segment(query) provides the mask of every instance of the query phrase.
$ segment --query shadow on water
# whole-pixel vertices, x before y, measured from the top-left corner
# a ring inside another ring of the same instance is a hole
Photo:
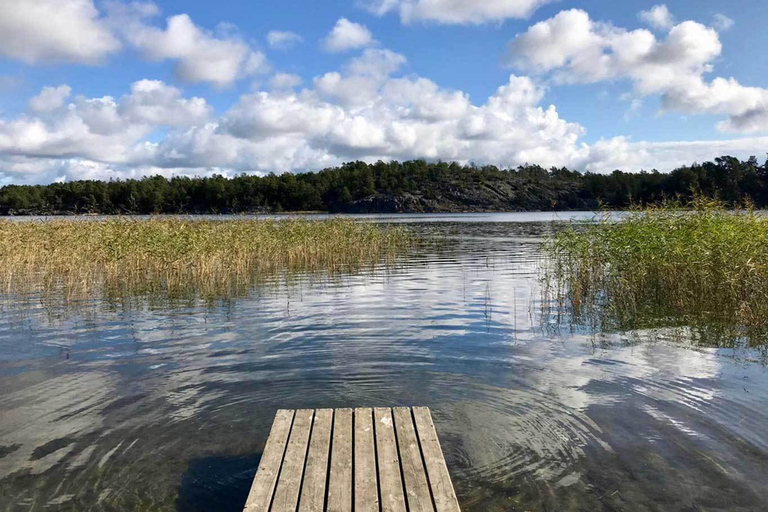
[[[261,454],[251,456],[240,456],[234,457],[214,456],[190,460],[187,470],[182,477],[175,509],[179,512],[207,512],[215,510],[222,512],[241,512],[244,506],[258,465],[261,459]]]

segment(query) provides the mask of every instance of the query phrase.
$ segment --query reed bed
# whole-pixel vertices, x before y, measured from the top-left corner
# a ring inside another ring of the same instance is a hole
[[[753,344],[765,344],[768,330],[768,219],[750,207],[730,212],[718,201],[699,198],[688,204],[670,201],[657,206],[635,209],[620,221],[610,216],[594,224],[572,225],[556,234],[545,246],[544,287],[546,301],[571,314],[574,322],[590,325],[603,331],[649,329],[665,327],[693,327],[699,334],[704,326],[713,337],[709,344],[726,345],[741,340]]]
[[[171,298],[228,298],[245,293],[263,277],[294,272],[315,271],[334,273],[378,264],[383,259],[393,258],[414,241],[405,229],[357,222],[347,219],[319,220],[206,220],[157,218],[149,220],[117,218],[108,220],[55,220],[39,222],[0,221],[0,282],[8,294],[26,295],[35,294],[66,301],[96,297],[122,298],[149,295]]]

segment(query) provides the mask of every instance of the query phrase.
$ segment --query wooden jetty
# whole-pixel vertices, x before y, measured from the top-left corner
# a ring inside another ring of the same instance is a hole
[[[425,407],[407,408],[380,408],[293,410],[278,410],[244,509],[248,512],[390,512],[461,512],[456,498],[429,409]]]

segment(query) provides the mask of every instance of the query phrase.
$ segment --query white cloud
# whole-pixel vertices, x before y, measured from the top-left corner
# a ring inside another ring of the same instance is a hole
[[[106,163],[130,163],[134,146],[153,131],[163,127],[185,127],[206,123],[212,111],[203,98],[183,99],[179,90],[158,81],[143,80],[132,84],[131,93],[117,100],[109,96],[98,98],[77,97],[66,109],[51,110],[43,117],[22,115],[14,119],[0,119],[0,156],[12,155],[28,157],[71,158],[90,160]],[[68,88],[47,88],[33,99],[41,102],[41,106],[55,108],[52,98],[59,91],[69,93]]]
[[[169,17],[165,29],[150,24],[149,20],[159,14],[159,8],[152,2],[124,2],[113,0],[104,2],[106,16],[102,15],[95,6],[93,0],[4,0],[0,5],[0,55],[30,63],[69,62],[92,65],[102,63],[107,56],[120,50],[124,42],[137,49],[145,58],[156,61],[171,60],[176,62],[175,72],[178,78],[188,82],[206,82],[219,87],[229,87],[235,80],[270,70],[264,54],[252,48],[236,32],[234,26],[222,23],[218,27],[216,33],[203,29],[194,24],[188,15],[182,14]],[[277,33],[277,43],[285,45],[295,40],[295,33]]]
[[[303,39],[299,34],[289,31],[282,31],[274,30],[267,33],[267,41],[270,47],[274,49],[283,50],[289,49],[303,41]]]
[[[139,123],[154,126],[191,126],[203,124],[208,120],[212,112],[211,108],[203,98],[195,97],[189,99],[181,97],[181,91],[160,81],[154,80],[141,80],[131,84],[131,93],[121,99],[119,111],[122,117],[133,123]]]
[[[44,87],[40,93],[29,100],[29,106],[31,110],[38,112],[48,112],[62,107],[69,96],[71,92],[71,88],[67,85],[62,85],[57,87]]]
[[[383,84],[388,80],[389,76],[398,71],[407,61],[404,56],[386,49],[367,49],[359,56],[353,59],[344,66],[344,73],[330,72],[314,79],[315,90],[323,97],[329,99],[347,107],[368,104],[376,99]]]
[[[586,149],[577,143],[584,131],[580,126],[560,119],[554,107],[543,109],[537,105],[544,92],[529,79],[514,76],[483,105],[474,107],[462,93],[444,90],[424,78],[382,79],[380,93],[365,103],[347,107],[326,101],[314,91],[306,90],[298,94],[274,95],[264,92],[245,95],[218,123],[176,134],[158,145],[151,156],[153,162],[176,166],[195,161],[221,167],[255,171],[283,171],[311,169],[359,158],[371,161],[381,159],[440,158],[448,160],[507,163],[511,165],[530,161],[553,165],[586,157]],[[426,101],[423,107],[418,102],[418,93],[425,93]],[[353,75],[343,75],[341,79],[352,79]]]
[[[510,166],[529,163],[604,172],[618,168],[628,171],[656,168],[663,171],[697,160],[709,160],[726,153],[744,157],[760,153],[768,143],[768,138],[753,138],[724,141],[651,143],[619,137],[589,145],[583,142],[584,127],[561,118],[554,106],[543,104],[546,88],[532,78],[513,75],[484,102],[474,104],[465,92],[444,88],[426,78],[401,73],[406,57],[385,49],[368,49],[338,70],[315,78],[312,86],[297,91],[287,87],[296,78],[286,75],[277,80],[287,86],[273,92],[259,91],[241,96],[236,103],[217,118],[203,98],[187,98],[177,89],[158,81],[138,80],[122,98],[75,96],[65,108],[55,108],[37,115],[26,114],[0,121],[0,182],[49,182],[60,179],[139,177],[146,175],[204,175],[315,170],[358,158],[367,161],[422,158]],[[728,83],[712,83],[712,88],[730,88]]]
[[[0,4],[0,55],[33,64],[43,62],[70,62],[84,64],[97,64],[103,61],[106,56],[119,50],[121,45],[105,24],[94,5],[93,0],[3,0]]]
[[[643,21],[652,27],[661,30],[670,30],[675,24],[674,18],[665,4],[653,6],[649,11],[641,11],[638,15],[639,19]]]
[[[345,67],[346,71],[349,75],[364,76],[368,76],[382,79],[387,77],[398,71],[407,61],[406,57],[386,49],[367,49],[359,56],[352,59]]]
[[[289,89],[294,88],[298,86],[302,83],[302,79],[300,75],[285,73],[277,73],[271,78],[270,82],[270,86],[274,89]]]
[[[168,17],[165,29],[150,25],[147,21],[158,14],[155,4],[129,4],[112,3],[108,5],[111,23],[130,44],[139,50],[145,58],[156,61],[169,60],[176,60],[176,75],[180,80],[188,82],[206,82],[218,87],[229,87],[237,80],[258,73],[268,72],[269,66],[264,54],[251,48],[243,39],[233,32],[233,27],[229,25],[220,25],[218,35],[197,26],[187,14],[181,14]]]
[[[721,130],[745,132],[768,131],[768,89],[744,86],[734,79],[717,77],[707,82],[704,77],[714,69],[712,62],[721,55],[722,47],[717,31],[693,21],[686,21],[672,27],[665,40],[659,40],[649,31],[642,29],[630,31],[609,24],[592,21],[586,12],[576,9],[562,12],[554,17],[534,25],[511,41],[509,45],[510,64],[518,68],[538,73],[551,73],[555,83],[594,83],[606,80],[627,79],[632,81],[636,93],[642,96],[661,95],[663,109],[695,114],[727,116],[728,120],[717,125]]]
[[[730,30],[735,24],[734,20],[720,13],[714,15],[713,25],[715,29],[719,32],[724,32]]]
[[[129,93],[118,100],[111,97],[92,98],[76,97],[67,109],[60,109],[43,117],[25,116],[0,121],[0,158],[51,160],[49,167],[61,172],[59,161],[81,173],[97,170],[174,169],[193,174],[215,168],[225,173],[311,170],[359,158],[367,160],[423,158],[515,164],[533,161],[548,165],[575,161],[585,156],[585,149],[578,141],[584,132],[581,126],[561,120],[554,107],[543,108],[538,105],[545,91],[528,78],[514,76],[483,105],[472,105],[466,93],[442,88],[427,78],[395,76],[407,59],[386,49],[369,49],[346,64],[341,71],[316,77],[313,88],[295,92],[289,89],[271,93],[263,91],[245,95],[218,119],[210,118],[211,110],[203,99],[182,97],[178,90],[157,81],[136,82]],[[166,126],[167,132],[157,143],[146,138]],[[51,177],[53,170],[39,175]]]
[[[433,82],[424,78],[417,77],[415,78],[397,78],[389,80],[384,84],[381,90],[382,98],[391,103],[399,106],[403,111],[403,116],[412,119],[419,119],[427,121],[438,121],[462,118],[470,109],[471,105],[468,95],[460,91],[454,91],[442,89]]]
[[[754,155],[762,155],[764,147],[768,147],[768,137],[758,137],[728,140],[701,141],[633,142],[625,137],[617,137],[607,140],[601,140],[590,146],[588,154],[579,166],[585,170],[600,173],[608,173],[618,169],[631,172],[656,169],[663,172],[668,171],[697,162],[711,161],[720,156],[729,155],[744,159]]]
[[[370,11],[378,15],[383,15],[393,11],[398,13],[402,22],[408,24],[419,21],[434,22],[444,24],[480,24],[490,22],[500,22],[506,19],[515,18],[528,18],[537,8],[556,0],[369,0],[363,3]]]
[[[323,41],[323,46],[326,51],[331,52],[343,52],[364,47],[370,45],[373,41],[373,37],[370,31],[364,25],[352,22],[345,18],[340,18],[332,30]]]

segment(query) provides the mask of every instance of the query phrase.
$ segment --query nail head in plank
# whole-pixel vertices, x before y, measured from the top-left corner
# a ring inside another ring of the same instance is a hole
[[[352,409],[336,409],[334,417],[334,421],[328,495],[328,512],[351,512],[352,508]]]
[[[418,441],[410,408],[394,408],[393,412],[405,491],[409,512],[434,512],[431,494],[424,467],[420,446]]]
[[[330,450],[333,413],[333,409],[322,409],[315,412],[304,478],[299,505],[299,512],[324,512]]]
[[[460,510],[443,455],[429,409],[425,407],[413,407],[413,414],[422,451],[429,481],[437,512],[459,512]]]
[[[272,507],[272,511],[295,511],[297,507],[303,476],[314,412],[313,410],[300,410],[295,413],[293,425],[286,450],[276,489]]]
[[[248,512],[268,512],[277,481],[294,416],[294,410],[278,410],[275,417],[267,442],[263,451],[258,470],[253,482],[244,510]]]
[[[379,473],[381,498],[381,512],[405,512],[406,510],[400,471],[400,463],[398,455],[391,409],[387,408],[376,408],[374,411],[376,442]]]
[[[376,468],[376,458],[373,421],[373,410],[369,408],[359,408],[355,410],[354,421],[355,425],[354,444],[354,473],[355,488],[354,492],[355,512],[379,512],[378,486]]]

